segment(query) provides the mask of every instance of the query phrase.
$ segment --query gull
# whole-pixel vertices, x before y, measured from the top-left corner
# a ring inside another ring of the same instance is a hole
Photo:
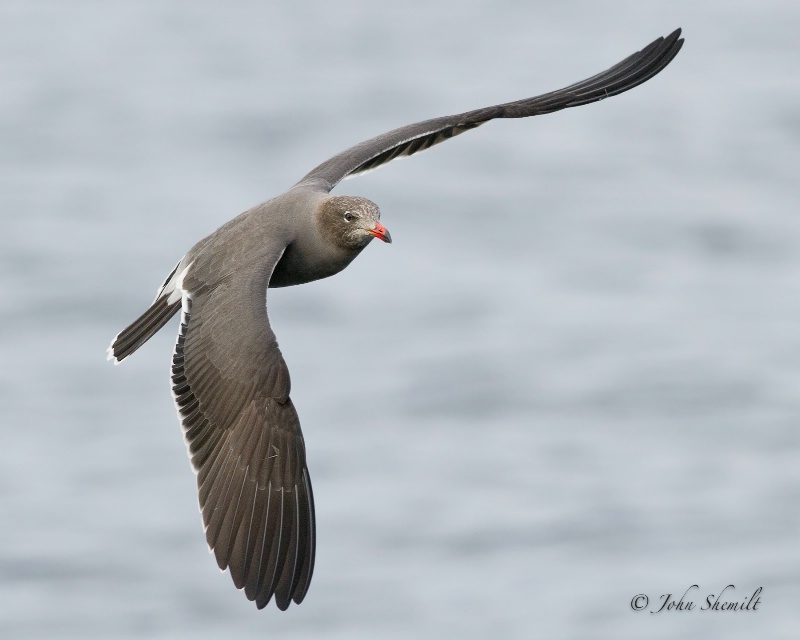
[[[595,76],[547,94],[406,125],[358,144],[321,163],[286,192],[239,215],[193,246],[165,279],[149,309],[114,338],[107,354],[117,364],[131,355],[180,310],[181,322],[172,358],[172,390],[198,486],[200,507],[207,541],[221,570],[228,569],[235,585],[261,609],[273,598],[281,611],[305,598],[312,578],[316,544],[314,502],[299,419],[290,397],[290,375],[267,316],[266,289],[297,285],[331,276],[346,268],[374,237],[391,243],[389,231],[381,224],[379,206],[362,197],[329,194],[341,180],[377,168],[400,156],[409,156],[498,118],[525,118],[599,101],[631,89],[655,76],[671,62],[683,45],[680,28]]]

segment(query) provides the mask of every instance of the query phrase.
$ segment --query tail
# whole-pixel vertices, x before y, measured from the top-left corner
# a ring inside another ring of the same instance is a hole
[[[108,349],[108,359],[114,361],[116,365],[134,352],[168,322],[181,306],[181,299],[170,302],[170,295],[163,295],[157,299],[146,312],[116,336]]]
[[[158,291],[155,300],[146,312],[116,336],[107,350],[108,355],[107,359],[117,364],[133,353],[167,323],[172,316],[180,309],[182,302],[182,283],[191,263],[178,274],[178,268],[183,264],[183,258],[172,271]]]

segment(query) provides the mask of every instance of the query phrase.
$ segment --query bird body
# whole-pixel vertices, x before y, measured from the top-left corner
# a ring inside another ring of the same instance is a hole
[[[290,376],[267,316],[266,289],[301,284],[334,275],[346,267],[375,238],[391,242],[376,205],[363,197],[330,195],[330,191],[344,178],[371,170],[401,156],[409,156],[497,118],[517,118],[539,115],[604,99],[633,88],[660,72],[678,54],[683,42],[677,30],[594,77],[544,95],[404,126],[356,145],[322,163],[284,193],[237,216],[192,247],[169,274],[149,309],[113,339],[108,357],[118,363],[130,355],[181,309],[182,319],[172,359],[172,389],[198,485],[199,500],[208,543],[221,569],[229,569],[235,585],[262,609],[274,596],[280,610],[305,598],[313,572],[316,542],[313,496],[299,420],[290,397]]]

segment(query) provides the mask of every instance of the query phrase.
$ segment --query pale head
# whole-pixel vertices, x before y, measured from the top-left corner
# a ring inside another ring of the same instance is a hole
[[[317,223],[321,232],[326,239],[342,249],[360,251],[375,237],[390,243],[391,237],[387,229],[380,224],[380,210],[376,204],[365,198],[354,196],[331,196],[326,198],[320,203],[317,213]]]

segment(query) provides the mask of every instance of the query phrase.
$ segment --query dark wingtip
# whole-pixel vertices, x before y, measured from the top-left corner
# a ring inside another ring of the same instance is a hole
[[[677,51],[681,48],[684,42],[684,38],[680,37],[682,33],[682,27],[677,28],[664,39],[671,45],[677,44]]]

